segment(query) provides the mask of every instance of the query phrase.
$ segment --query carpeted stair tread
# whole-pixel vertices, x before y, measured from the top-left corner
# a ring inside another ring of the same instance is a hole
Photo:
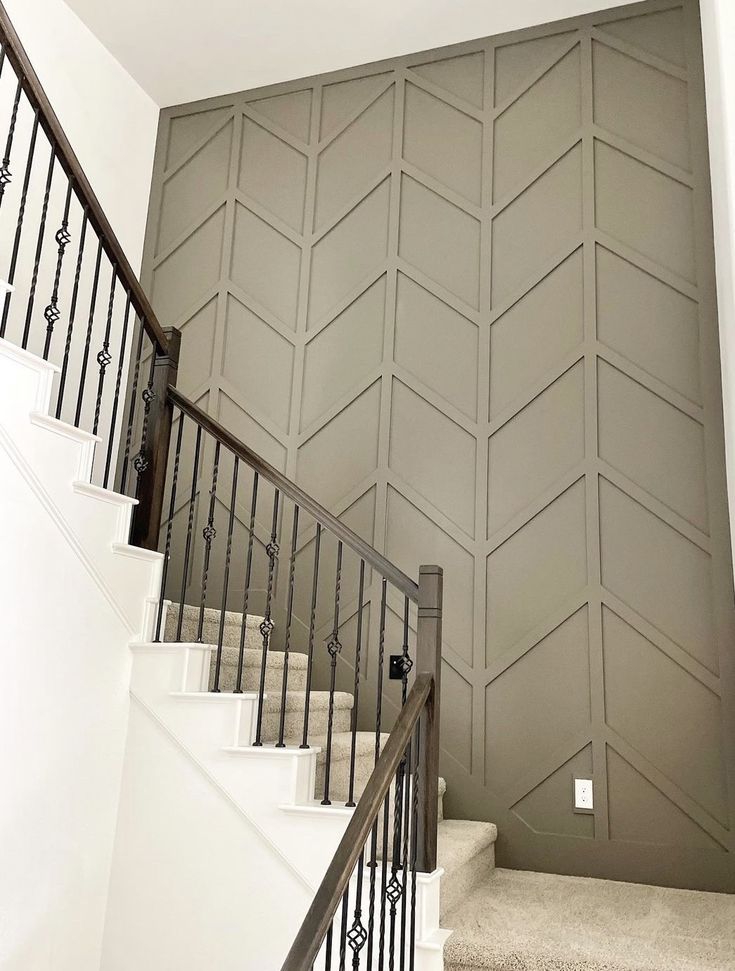
[[[725,894],[703,893],[577,877],[497,869],[443,917],[443,925],[453,931],[444,951],[445,971],[733,971],[733,926],[735,919],[735,899]]]
[[[330,693],[326,691],[320,691],[312,690],[309,697],[309,712],[328,711],[330,702]],[[286,711],[303,711],[305,707],[306,692],[302,691],[286,691],[285,706]],[[333,710],[351,710],[354,702],[353,694],[344,692],[335,692],[333,698]],[[281,711],[283,697],[280,692],[269,692],[263,702],[263,710],[266,712]],[[289,740],[290,745],[294,740]]]
[[[262,650],[246,647],[243,653],[244,657],[244,667],[253,668],[260,668],[262,663]],[[308,655],[296,652],[289,652],[289,671],[306,671],[308,664]],[[239,647],[223,645],[222,654],[222,664],[229,667],[236,667],[239,662]],[[285,655],[283,651],[272,650],[267,652],[266,668],[283,669],[285,661]],[[213,649],[216,654],[216,645],[213,645]],[[211,663],[214,664],[214,653]]]
[[[205,607],[204,614],[204,621],[219,624],[221,613],[219,607]],[[242,620],[242,612],[225,610],[225,625],[231,625],[241,626]],[[183,605],[184,620],[191,619],[199,620],[200,606],[188,604]],[[167,617],[167,622],[178,623],[180,604],[173,603],[168,606]],[[247,629],[258,629],[264,617],[254,614],[247,614]]]

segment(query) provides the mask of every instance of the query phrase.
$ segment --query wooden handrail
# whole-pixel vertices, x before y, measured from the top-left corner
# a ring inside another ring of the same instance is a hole
[[[117,275],[130,297],[132,305],[142,322],[147,333],[160,352],[166,353],[168,348],[167,338],[96,196],[52,106],[4,7],[0,1],[0,35],[6,56],[12,65],[20,83],[33,108],[38,111],[39,124],[47,135],[53,147],[57,158],[72,183],[75,192],[101,242],[103,249],[116,269]]]
[[[314,517],[317,521],[356,553],[413,602],[418,602],[419,587],[415,582],[335,516],[286,476],[259,456],[227,429],[192,402],[175,387],[169,387],[168,395],[173,404],[202,428],[278,489],[283,495],[287,496],[303,511]]]
[[[431,674],[419,673],[416,679],[356,809],[284,962],[280,971],[311,971],[312,967],[379,812],[384,802],[418,721],[425,708],[431,709],[434,698],[434,680]]]

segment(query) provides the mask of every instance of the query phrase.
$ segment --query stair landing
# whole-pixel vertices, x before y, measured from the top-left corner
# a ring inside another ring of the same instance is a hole
[[[445,971],[735,971],[735,895],[680,890],[601,880],[513,870],[497,869],[443,918],[443,924],[454,931],[445,948]]]

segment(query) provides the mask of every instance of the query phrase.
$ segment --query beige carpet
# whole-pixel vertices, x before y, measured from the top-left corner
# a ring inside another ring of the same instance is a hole
[[[658,888],[624,883],[499,869],[443,919],[443,925],[454,931],[445,949],[445,971],[735,971],[735,896]]]

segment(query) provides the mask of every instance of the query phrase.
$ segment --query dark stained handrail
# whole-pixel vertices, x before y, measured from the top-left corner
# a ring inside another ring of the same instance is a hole
[[[259,456],[227,429],[192,402],[175,387],[169,387],[168,395],[172,403],[204,430],[212,436],[299,506],[302,511],[314,517],[321,525],[349,547],[413,602],[418,602],[419,586],[403,572],[285,475]]]
[[[161,352],[167,352],[168,342],[162,327],[101,206],[68,139],[4,7],[0,1],[0,39],[22,87],[32,106],[38,110],[39,122],[55,149],[57,159],[72,182],[78,198],[86,210],[88,218],[96,232],[125,289],[129,292],[132,305],[140,318],[148,335]]]
[[[316,958],[378,814],[381,809],[419,719],[427,706],[432,704],[434,681],[431,674],[419,673],[416,679],[361,798],[284,962],[280,971],[311,971]]]

